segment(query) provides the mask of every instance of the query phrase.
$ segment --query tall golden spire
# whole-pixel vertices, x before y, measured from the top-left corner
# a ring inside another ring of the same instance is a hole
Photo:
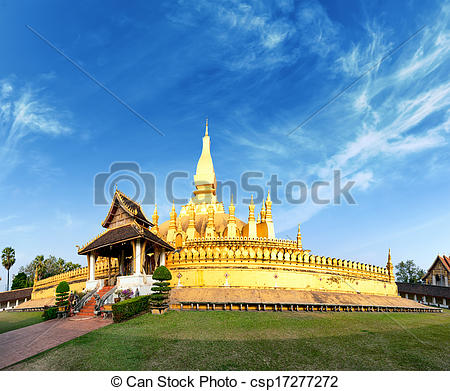
[[[248,237],[252,238],[257,237],[257,231],[255,217],[254,211],[255,207],[253,200],[253,195],[251,195],[251,200],[249,206],[248,229],[249,227],[248,233]]]
[[[266,215],[265,217],[268,230],[268,238],[270,238],[274,239],[275,237],[274,227],[271,208],[272,206],[272,202],[270,198],[270,192],[269,190],[268,195],[265,203],[266,211]]]
[[[170,217],[169,226],[167,234],[167,241],[171,242],[175,240],[175,236],[177,229],[176,222],[177,214],[175,210],[175,206],[173,201],[172,209],[170,213]]]
[[[233,194],[231,194],[231,200],[229,208],[229,217],[227,226],[227,230],[228,232],[227,237],[232,238],[238,237],[237,236],[237,228],[235,214],[235,207],[233,203]]]
[[[233,194],[231,194],[231,199],[229,209],[229,221],[231,220],[235,222],[235,207],[233,201]]]
[[[261,222],[265,222],[266,220],[266,214],[265,205],[265,201],[263,201],[263,202],[260,214],[260,218]]]
[[[391,251],[389,247],[388,257],[388,261],[386,266],[388,270],[389,280],[389,281],[393,282],[394,280],[395,282],[394,269],[391,259]]]
[[[300,249],[302,249],[302,239],[301,235],[300,224],[298,224],[297,242],[297,247]]]
[[[195,203],[214,203],[216,200],[216,188],[217,186],[215,173],[210,150],[210,138],[208,134],[208,120],[206,120],[205,133],[203,140],[202,152],[197,165],[196,173],[194,176],[194,181],[196,188],[194,200]]]
[[[155,203],[154,211],[152,217],[152,221],[154,226],[151,229],[152,232],[157,234],[159,231],[158,222],[159,218],[157,210],[157,204]]]

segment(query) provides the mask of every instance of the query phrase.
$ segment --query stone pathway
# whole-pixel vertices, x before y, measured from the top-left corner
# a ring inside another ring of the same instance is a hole
[[[59,320],[55,319],[4,333],[0,335],[0,369],[1,369],[44,351],[92,331],[112,323],[111,319],[100,319],[91,317],[87,318],[72,317]]]

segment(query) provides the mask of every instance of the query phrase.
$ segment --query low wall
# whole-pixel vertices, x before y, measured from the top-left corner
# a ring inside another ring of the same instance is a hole
[[[249,240],[244,238],[234,240],[224,239],[201,240],[188,242],[185,248],[178,253],[172,253],[168,255],[166,265],[172,272],[171,286],[196,287],[221,287],[226,286],[238,288],[277,288],[337,292],[361,293],[379,295],[398,296],[397,287],[392,272],[386,268],[362,263],[328,257],[313,255],[306,251],[296,248],[296,242],[281,240]]]
[[[198,263],[194,265],[176,265],[172,263],[167,265],[172,274],[171,286],[196,287],[224,287],[268,289],[272,288],[337,292],[359,293],[394,296],[398,295],[396,284],[388,281],[366,278],[362,276],[354,275],[323,269],[309,270],[287,266],[260,264],[238,264],[230,262],[226,264],[207,265],[206,263]]]
[[[88,276],[88,267],[83,267],[72,271],[63,273],[44,279],[37,281],[33,288],[32,297],[31,295],[32,300],[39,299],[43,299],[55,297],[56,288],[61,281],[66,281],[69,285],[71,291],[77,291],[79,292],[85,289]],[[99,258],[95,265],[95,279],[108,278],[108,259],[104,258]],[[117,274],[119,270],[117,259],[111,259],[111,267],[110,271],[111,275]]]

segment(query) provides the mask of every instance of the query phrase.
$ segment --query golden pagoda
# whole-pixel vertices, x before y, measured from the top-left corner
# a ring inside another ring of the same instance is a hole
[[[168,254],[166,264],[173,274],[172,286],[213,288],[226,287],[261,289],[268,288],[295,290],[308,290],[378,294],[396,296],[397,290],[390,262],[386,268],[336,258],[314,255],[302,247],[302,238],[299,225],[296,241],[276,239],[272,210],[272,203],[269,192],[262,205],[257,220],[255,216],[255,205],[251,196],[247,223],[235,216],[235,206],[232,198],[226,212],[223,203],[218,201],[216,193],[217,183],[211,151],[211,141],[207,121],[201,154],[197,164],[194,180],[195,188],[193,196],[187,204],[182,206],[178,214],[173,204],[169,220],[160,225],[158,235],[178,250]]]
[[[202,149],[194,177],[195,190],[191,199],[177,211],[173,203],[170,213],[170,219],[159,225],[158,209],[155,204],[151,222],[147,219],[140,205],[116,189],[107,217],[101,224],[106,230],[77,250],[78,254],[87,256],[87,267],[40,280],[35,280],[31,302],[48,305],[54,298],[56,286],[63,280],[69,283],[72,290],[97,291],[107,296],[106,289],[133,289],[144,295],[151,292],[153,270],[164,264],[172,273],[170,309],[224,310],[297,311],[301,310],[366,311],[432,311],[432,309],[398,296],[390,250],[386,267],[382,267],[338,258],[315,255],[303,248],[303,240],[299,223],[296,240],[284,240],[276,237],[271,197],[269,193],[255,215],[256,204],[251,196],[246,222],[235,215],[235,206],[232,197],[227,209],[217,198],[217,184],[211,151],[211,141],[206,123]]]

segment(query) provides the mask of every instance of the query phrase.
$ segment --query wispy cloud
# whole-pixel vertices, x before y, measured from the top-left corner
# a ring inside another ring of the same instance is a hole
[[[20,150],[24,143],[30,140],[33,135],[50,136],[57,136],[67,134],[71,132],[71,128],[63,123],[62,118],[66,115],[60,112],[54,107],[47,103],[43,97],[43,90],[33,88],[29,86],[23,87],[19,87],[11,80],[5,79],[0,81],[0,164],[2,168],[0,175],[0,179],[4,178],[20,161]]]
[[[58,220],[62,222],[65,227],[71,227],[73,224],[73,218],[71,213],[65,212],[57,211],[56,216]]]
[[[16,218],[18,216],[14,215],[10,215],[8,216],[0,217],[0,224],[3,224],[7,222]]]
[[[196,25],[206,18],[212,19],[215,27],[209,28],[208,33],[222,47],[216,55],[220,55],[220,61],[228,66],[231,70],[240,71],[258,69],[272,69],[277,67],[294,63],[300,58],[310,54],[314,54],[324,57],[336,47],[337,34],[339,29],[338,25],[329,18],[326,11],[318,1],[313,0],[301,4],[295,12],[295,4],[291,1],[283,1],[270,4],[262,2],[218,1],[200,0],[194,4],[179,0],[178,5],[169,16],[170,20],[176,23],[191,26]]]
[[[259,129],[247,130],[233,139],[238,143],[250,149],[249,156],[256,155],[261,161],[270,160],[273,169],[278,169],[278,173],[288,180],[299,173],[299,168],[302,164],[302,154],[310,154],[310,145],[316,145],[315,163],[309,164],[306,177],[310,183],[314,180],[330,180],[335,169],[341,170],[344,179],[356,181],[353,193],[369,191],[374,185],[378,186],[384,182],[384,173],[401,160],[407,161],[416,154],[444,147],[450,142],[450,85],[447,72],[450,61],[450,51],[448,25],[448,7],[443,6],[434,24],[429,26],[413,41],[393,58],[374,70],[312,122],[302,131],[287,140],[280,138],[280,132],[271,132],[272,124],[265,125],[265,133]],[[398,43],[399,38],[390,31],[382,28],[374,20],[364,25],[366,34],[346,51],[341,48],[334,48],[333,56],[340,52],[331,71],[343,78],[350,80],[359,75],[376,62]],[[291,206],[283,209],[278,230],[284,231],[293,227],[299,221],[305,221],[325,207],[308,203],[301,207]],[[432,159],[432,154],[427,154],[422,161],[425,170],[427,160]],[[328,29],[330,34],[337,30],[331,21]],[[296,121],[292,114],[290,119],[285,119],[285,123]],[[304,11],[304,16],[308,21],[308,12]],[[333,133],[325,130],[333,128]],[[322,15],[322,22],[327,19]]]
[[[11,234],[15,234],[26,233],[34,231],[36,228],[35,226],[28,224],[24,224],[22,225],[18,225],[10,226],[0,229],[0,233],[3,235]]]

